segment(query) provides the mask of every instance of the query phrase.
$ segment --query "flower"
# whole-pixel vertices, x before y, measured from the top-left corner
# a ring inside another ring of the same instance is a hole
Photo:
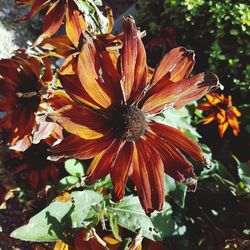
[[[35,43],[36,45],[41,43],[44,39],[50,37],[56,33],[59,29],[63,23],[65,17],[66,21],[65,28],[68,36],[73,43],[76,48],[78,43],[82,30],[89,29],[95,32],[102,32],[102,29],[107,30],[107,32],[111,32],[114,23],[113,18],[112,12],[110,8],[106,8],[107,18],[102,15],[93,2],[89,3],[83,3],[72,0],[16,0],[17,5],[23,5],[30,6],[31,8],[30,12],[25,15],[18,20],[19,22],[27,20],[41,11],[45,11],[44,17],[43,32],[37,39]],[[86,23],[84,17],[88,19],[88,23]]]
[[[24,151],[30,146],[32,142],[37,143],[42,139],[47,138],[51,133],[56,132],[61,139],[61,127],[53,122],[46,122],[43,116],[37,116],[38,112],[42,113],[43,109],[47,110],[42,99],[42,90],[46,88],[48,83],[52,78],[52,73],[48,59],[39,59],[34,57],[30,57],[21,50],[20,50],[10,59],[0,59],[0,112],[5,112],[5,116],[0,118],[0,128],[9,130],[8,142],[8,146],[12,148],[12,149]],[[43,74],[40,75],[41,65],[44,67]]]
[[[56,163],[48,160],[47,158],[49,154],[48,150],[50,146],[47,142],[43,141],[37,144],[32,144],[28,149],[23,152],[14,151],[10,153],[11,157],[10,163],[14,161],[15,168],[13,165],[13,174],[21,174],[22,172],[22,177],[27,180],[28,184],[30,185],[33,190],[38,190],[43,188],[47,185],[49,180],[56,182],[59,176],[59,172],[58,168],[62,163]]]
[[[97,50],[92,39],[88,39],[81,50],[78,60],[77,73],[80,81],[74,80],[65,74],[61,77],[64,82],[64,89],[69,96],[60,91],[54,94],[50,101],[54,110],[49,116],[71,134],[53,149],[53,154],[58,157],[73,157],[81,159],[87,159],[94,158],[87,171],[85,182],[90,184],[110,173],[113,186],[113,200],[118,201],[124,196],[126,183],[129,177],[135,185],[143,208],[148,214],[155,210],[162,210],[164,198],[164,172],[178,181],[185,181],[188,190],[194,191],[196,187],[196,178],[191,164],[186,155],[200,162],[204,161],[201,148],[192,140],[176,129],[166,125],[157,123],[151,120],[152,114],[158,113],[167,108],[179,108],[213,90],[218,88],[220,84],[217,77],[211,73],[201,73],[195,76],[187,78],[194,65],[194,53],[182,47],[175,48],[166,54],[152,75],[147,73],[146,56],[144,47],[132,16],[123,20],[124,31],[123,45],[119,58],[104,50]]]
[[[201,110],[213,112],[211,114],[206,117],[203,121],[204,126],[205,125],[211,123],[211,122],[216,120],[218,123],[218,128],[219,134],[221,138],[223,137],[225,132],[229,125],[232,129],[235,136],[237,136],[240,130],[237,118],[241,116],[241,114],[238,109],[234,106],[232,104],[232,99],[231,94],[227,97],[222,94],[220,95],[216,93],[210,93],[212,94],[207,94],[206,97],[208,101],[206,102],[200,103],[197,108]]]

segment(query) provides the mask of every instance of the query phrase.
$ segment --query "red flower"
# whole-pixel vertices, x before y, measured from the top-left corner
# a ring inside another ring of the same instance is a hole
[[[198,109],[212,112],[211,114],[206,117],[203,121],[204,126],[205,125],[210,123],[213,121],[217,121],[218,123],[218,129],[220,137],[223,137],[225,132],[229,125],[232,129],[235,136],[237,136],[240,130],[237,118],[241,116],[241,114],[236,107],[232,105],[232,98],[230,95],[227,97],[222,94],[220,95],[216,93],[210,93],[212,94],[207,94],[206,97],[208,101],[206,102],[201,103],[198,105]]]
[[[110,173],[114,188],[114,200],[118,201],[124,196],[126,183],[129,178],[134,182],[142,205],[147,213],[162,209],[164,198],[164,172],[179,181],[185,181],[189,191],[194,191],[196,187],[196,178],[191,164],[185,156],[186,154],[197,161],[203,161],[202,150],[195,142],[176,129],[150,120],[150,115],[158,113],[167,108],[180,108],[190,102],[198,99],[212,90],[217,89],[220,85],[217,77],[211,73],[201,73],[191,78],[187,78],[194,65],[194,53],[181,47],[171,50],[162,60],[152,75],[147,73],[146,56],[145,50],[133,19],[130,17],[124,20],[124,42],[119,58],[116,57],[104,50],[99,51],[90,38],[84,45],[79,55],[77,71],[80,81],[73,81],[69,75],[62,76],[64,89],[72,99],[60,93],[52,98],[52,105],[56,111],[51,113],[51,117],[65,128],[71,135],[64,139],[53,151],[55,155],[65,157],[73,157],[81,159],[87,159],[94,158],[87,172],[86,183],[92,183]]]
[[[42,120],[42,117],[37,117],[35,113],[42,112],[44,104],[43,105],[41,90],[47,86],[48,81],[51,81],[52,77],[52,72],[49,63],[46,59],[42,60],[34,57],[29,57],[22,51],[17,51],[15,56],[10,59],[4,59],[0,60],[0,111],[5,112],[5,116],[0,118],[0,127],[9,130],[8,145],[13,149],[22,151],[28,148],[33,140],[37,143],[42,139],[46,138],[55,130],[59,136],[61,129],[57,124],[51,122],[46,122]],[[40,75],[40,71],[43,64],[44,70],[43,75]]]
[[[49,154],[48,150],[50,147],[46,142],[42,141],[38,144],[32,144],[26,151],[22,152],[11,152],[11,159],[17,160],[18,166],[13,169],[13,173],[18,174],[22,173],[22,176],[26,179],[28,183],[32,188],[32,189],[37,190],[41,189],[47,185],[49,180],[56,182],[59,176],[59,172],[58,168],[61,163],[57,163],[47,160]]]

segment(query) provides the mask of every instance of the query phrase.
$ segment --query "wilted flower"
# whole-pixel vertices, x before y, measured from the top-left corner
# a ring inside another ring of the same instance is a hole
[[[205,111],[212,112],[207,117],[203,119],[203,124],[205,125],[210,123],[213,121],[217,121],[218,123],[218,129],[220,137],[223,137],[225,132],[229,125],[232,129],[235,136],[237,136],[240,130],[237,118],[241,116],[241,114],[238,109],[234,106],[232,104],[232,99],[231,94],[227,97],[222,94],[220,95],[216,93],[210,93],[212,94],[207,94],[206,97],[208,101],[206,102],[200,103],[197,108]]]
[[[41,91],[46,88],[47,84],[52,78],[52,73],[49,62],[45,58],[44,60],[33,57],[30,57],[21,50],[16,52],[16,55],[9,59],[0,59],[0,111],[6,114],[0,118],[0,127],[9,130],[8,145],[13,149],[23,151],[29,147],[33,139],[38,143],[40,139],[44,139],[50,135],[55,129],[59,135],[61,130],[60,126],[52,122],[49,123],[42,119],[44,117],[37,117],[36,113],[44,110]],[[43,65],[43,74],[40,73]]]
[[[112,12],[110,8],[106,9],[107,14],[107,18],[103,16],[99,10],[95,6],[94,2],[82,4],[81,1],[67,0],[16,0],[17,5],[23,5],[30,6],[31,8],[30,12],[19,19],[19,21],[24,21],[30,18],[35,15],[41,11],[45,12],[44,17],[43,32],[38,38],[34,44],[38,44],[45,38],[50,37],[57,32],[63,23],[65,17],[66,28],[66,32],[71,41],[72,41],[76,47],[78,45],[73,42],[78,42],[79,35],[84,29],[88,29],[87,25],[94,26],[96,27],[90,27],[90,29],[98,29],[102,30],[102,25],[107,26],[105,27],[106,31],[111,32],[113,25],[113,21]],[[86,11],[91,11],[90,17],[95,20],[89,20],[86,24],[84,17],[84,15],[86,19],[87,14]]]
[[[171,50],[162,60],[152,75],[148,73],[145,50],[132,17],[128,17],[124,22],[124,31],[123,46],[119,58],[116,57],[104,50],[100,51],[95,47],[93,41],[89,37],[79,55],[77,71],[80,81],[70,81],[69,76],[61,76],[65,83],[64,88],[71,98],[64,95],[60,92],[52,97],[51,101],[52,107],[56,110],[49,115],[72,134],[65,138],[53,151],[56,156],[71,157],[82,159],[94,158],[87,172],[86,183],[92,183],[110,173],[114,189],[113,200],[118,201],[124,196],[126,183],[129,178],[134,182],[142,205],[147,213],[162,209],[164,198],[164,172],[171,176],[178,181],[185,181],[188,190],[194,191],[196,187],[196,178],[191,165],[185,155],[186,155],[200,162],[204,161],[201,148],[192,140],[176,129],[150,120],[151,115],[158,113],[167,108],[180,108],[190,102],[198,99],[208,92],[217,89],[220,85],[217,77],[211,73],[201,73],[190,78],[186,78],[194,67],[194,53],[181,47]]]

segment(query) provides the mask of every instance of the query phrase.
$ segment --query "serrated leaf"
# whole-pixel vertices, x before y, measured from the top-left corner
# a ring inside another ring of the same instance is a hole
[[[175,223],[172,217],[172,211],[171,206],[167,203],[164,204],[163,211],[159,213],[155,212],[151,214],[151,217],[147,216],[144,211],[140,204],[138,197],[129,196],[125,198],[118,204],[110,208],[112,212],[117,218],[117,222],[120,226],[125,228],[134,232],[139,228],[143,229],[142,230],[142,236],[152,240],[156,240],[161,241],[166,237],[174,233]]]
[[[84,173],[84,169],[83,164],[78,160],[74,159],[70,159],[65,162],[65,168],[68,173],[72,176],[74,176],[80,178],[82,177]]]
[[[53,242],[59,239],[65,240],[63,231],[73,228],[78,228],[84,226],[84,221],[87,217],[92,207],[101,202],[103,198],[100,194],[90,190],[86,190],[82,191],[76,191],[71,193],[71,196],[73,199],[66,202],[56,201],[53,202],[48,206],[30,219],[28,224],[21,227],[17,229],[11,233],[11,237],[18,239],[29,241],[38,242]]]

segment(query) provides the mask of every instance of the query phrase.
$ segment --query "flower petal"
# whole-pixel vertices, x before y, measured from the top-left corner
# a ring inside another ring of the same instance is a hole
[[[228,121],[227,121],[223,123],[218,125],[218,129],[220,137],[222,138],[224,136],[225,132],[229,125]]]
[[[98,113],[87,108],[82,105],[81,106],[73,103],[64,107],[59,110],[50,113],[49,116],[54,121],[59,123],[64,129],[70,133],[74,134],[85,139],[96,139],[102,137],[110,131],[112,127],[110,121],[111,120],[106,119],[102,114]]]
[[[163,80],[166,82],[166,80],[173,82],[177,82],[185,78],[189,75],[193,68],[195,62],[194,57],[194,52],[192,51],[187,50],[183,47],[178,47],[173,49],[168,53],[164,56],[160,63],[155,70],[151,84],[153,86],[157,84],[160,84],[160,81]]]
[[[116,92],[117,89],[113,85],[112,77],[107,71],[105,67],[106,60],[105,62],[100,52],[96,49],[91,38],[87,38],[87,40],[82,49],[79,56],[78,63],[78,70],[77,68],[79,78],[83,87],[86,91],[98,104],[104,108],[111,106],[112,102],[115,98]]]
[[[205,118],[204,117],[202,124],[203,122],[203,125],[209,124],[210,123],[215,120],[216,120],[216,113],[213,113],[209,115]]]
[[[154,210],[161,210],[163,206],[164,198],[164,166],[162,160],[159,153],[146,141],[143,139],[139,139],[141,140],[136,141],[136,148],[133,159],[133,172],[131,177],[136,186],[141,203],[146,213],[150,213]]]
[[[38,12],[47,6],[48,6],[51,1],[49,0],[35,0],[34,2],[33,0],[32,7],[29,13],[21,17],[17,22],[25,21],[26,20],[37,14]],[[19,3],[17,4],[21,5],[24,3]]]
[[[236,116],[232,110],[228,111],[227,114],[228,122],[231,127],[233,131],[233,133],[236,137],[240,131],[238,121],[236,117]]]
[[[102,108],[99,104],[94,101],[82,86],[78,77],[76,76],[78,75],[60,75],[59,73],[59,78],[62,85],[64,89],[67,93],[72,99],[85,104],[96,109],[98,109]]]
[[[101,152],[110,146],[114,140],[114,138],[109,134],[107,135],[102,137],[102,138],[90,140],[85,140],[80,137],[74,135],[70,135],[63,139],[61,143],[58,145],[52,148],[51,152],[52,152],[50,157],[48,158],[51,160],[57,160],[61,158],[71,158],[84,159],[88,159],[92,158],[96,156]]]
[[[75,1],[69,1],[67,2],[66,15],[66,31],[67,35],[75,46],[77,48],[79,43],[79,39],[82,33],[82,30],[86,28],[86,24],[84,20],[83,15],[79,10],[77,6],[74,2]]]
[[[114,164],[117,158],[117,156],[121,148],[121,141],[119,140],[114,140],[112,144],[106,149],[101,152],[94,158],[89,167],[86,174],[87,175],[87,179],[85,181],[86,183],[91,184],[95,182],[97,180],[103,178],[108,174],[110,173],[110,171]]]
[[[213,105],[209,102],[203,102],[198,104],[197,109],[207,111],[211,110],[213,107]]]
[[[121,148],[113,165],[111,169],[110,174],[113,185],[113,199],[115,202],[120,200],[124,197],[125,193],[125,188],[132,162],[134,150],[134,143],[132,142],[126,142],[122,148]]]
[[[144,99],[144,103],[142,109],[146,113],[151,113],[149,114],[157,113],[161,112],[164,108],[171,107],[178,109],[184,106],[190,102],[194,101],[200,98],[209,92],[214,90],[220,87],[220,84],[217,76],[211,73],[201,73],[193,77],[185,79],[177,83],[170,82],[170,81],[166,82],[164,87],[160,90],[155,91],[153,86],[149,91],[149,95]]]
[[[43,39],[51,36],[58,31],[62,23],[64,16],[66,6],[64,1],[58,0],[52,4],[46,13],[44,18],[43,33],[39,36],[35,42],[35,45],[40,44]]]
[[[207,94],[206,97],[211,104],[211,105],[215,106],[219,103],[222,103],[224,100],[224,96],[222,95],[220,95],[216,93],[209,93],[211,94]]]
[[[178,130],[172,127],[168,126],[167,125],[154,122],[149,122],[151,123],[148,123],[153,132],[157,134],[159,137],[159,139],[162,138],[167,141],[170,145],[172,145],[181,152],[185,153],[197,161],[201,161],[201,163],[204,159],[202,150],[199,145],[187,136]]]
[[[159,152],[163,160],[164,165],[165,173],[169,175],[177,181],[181,182],[186,181],[189,183],[190,178],[195,179],[195,175],[193,171],[193,166],[180,151],[172,145],[166,140],[162,139],[159,140],[159,137],[155,134],[151,132],[147,131],[145,135],[149,144],[154,145],[155,149]],[[188,185],[188,187],[189,191],[194,191],[196,188],[196,182],[193,182],[194,186]]]
[[[124,19],[123,23],[124,35],[124,43],[122,48],[120,61],[121,63],[121,69],[123,80],[122,78],[121,84],[125,94],[125,98],[130,104],[137,99],[146,85],[147,75],[146,58],[146,54],[144,46],[142,42],[138,31],[137,30],[134,19],[131,17],[127,17],[129,18]]]

